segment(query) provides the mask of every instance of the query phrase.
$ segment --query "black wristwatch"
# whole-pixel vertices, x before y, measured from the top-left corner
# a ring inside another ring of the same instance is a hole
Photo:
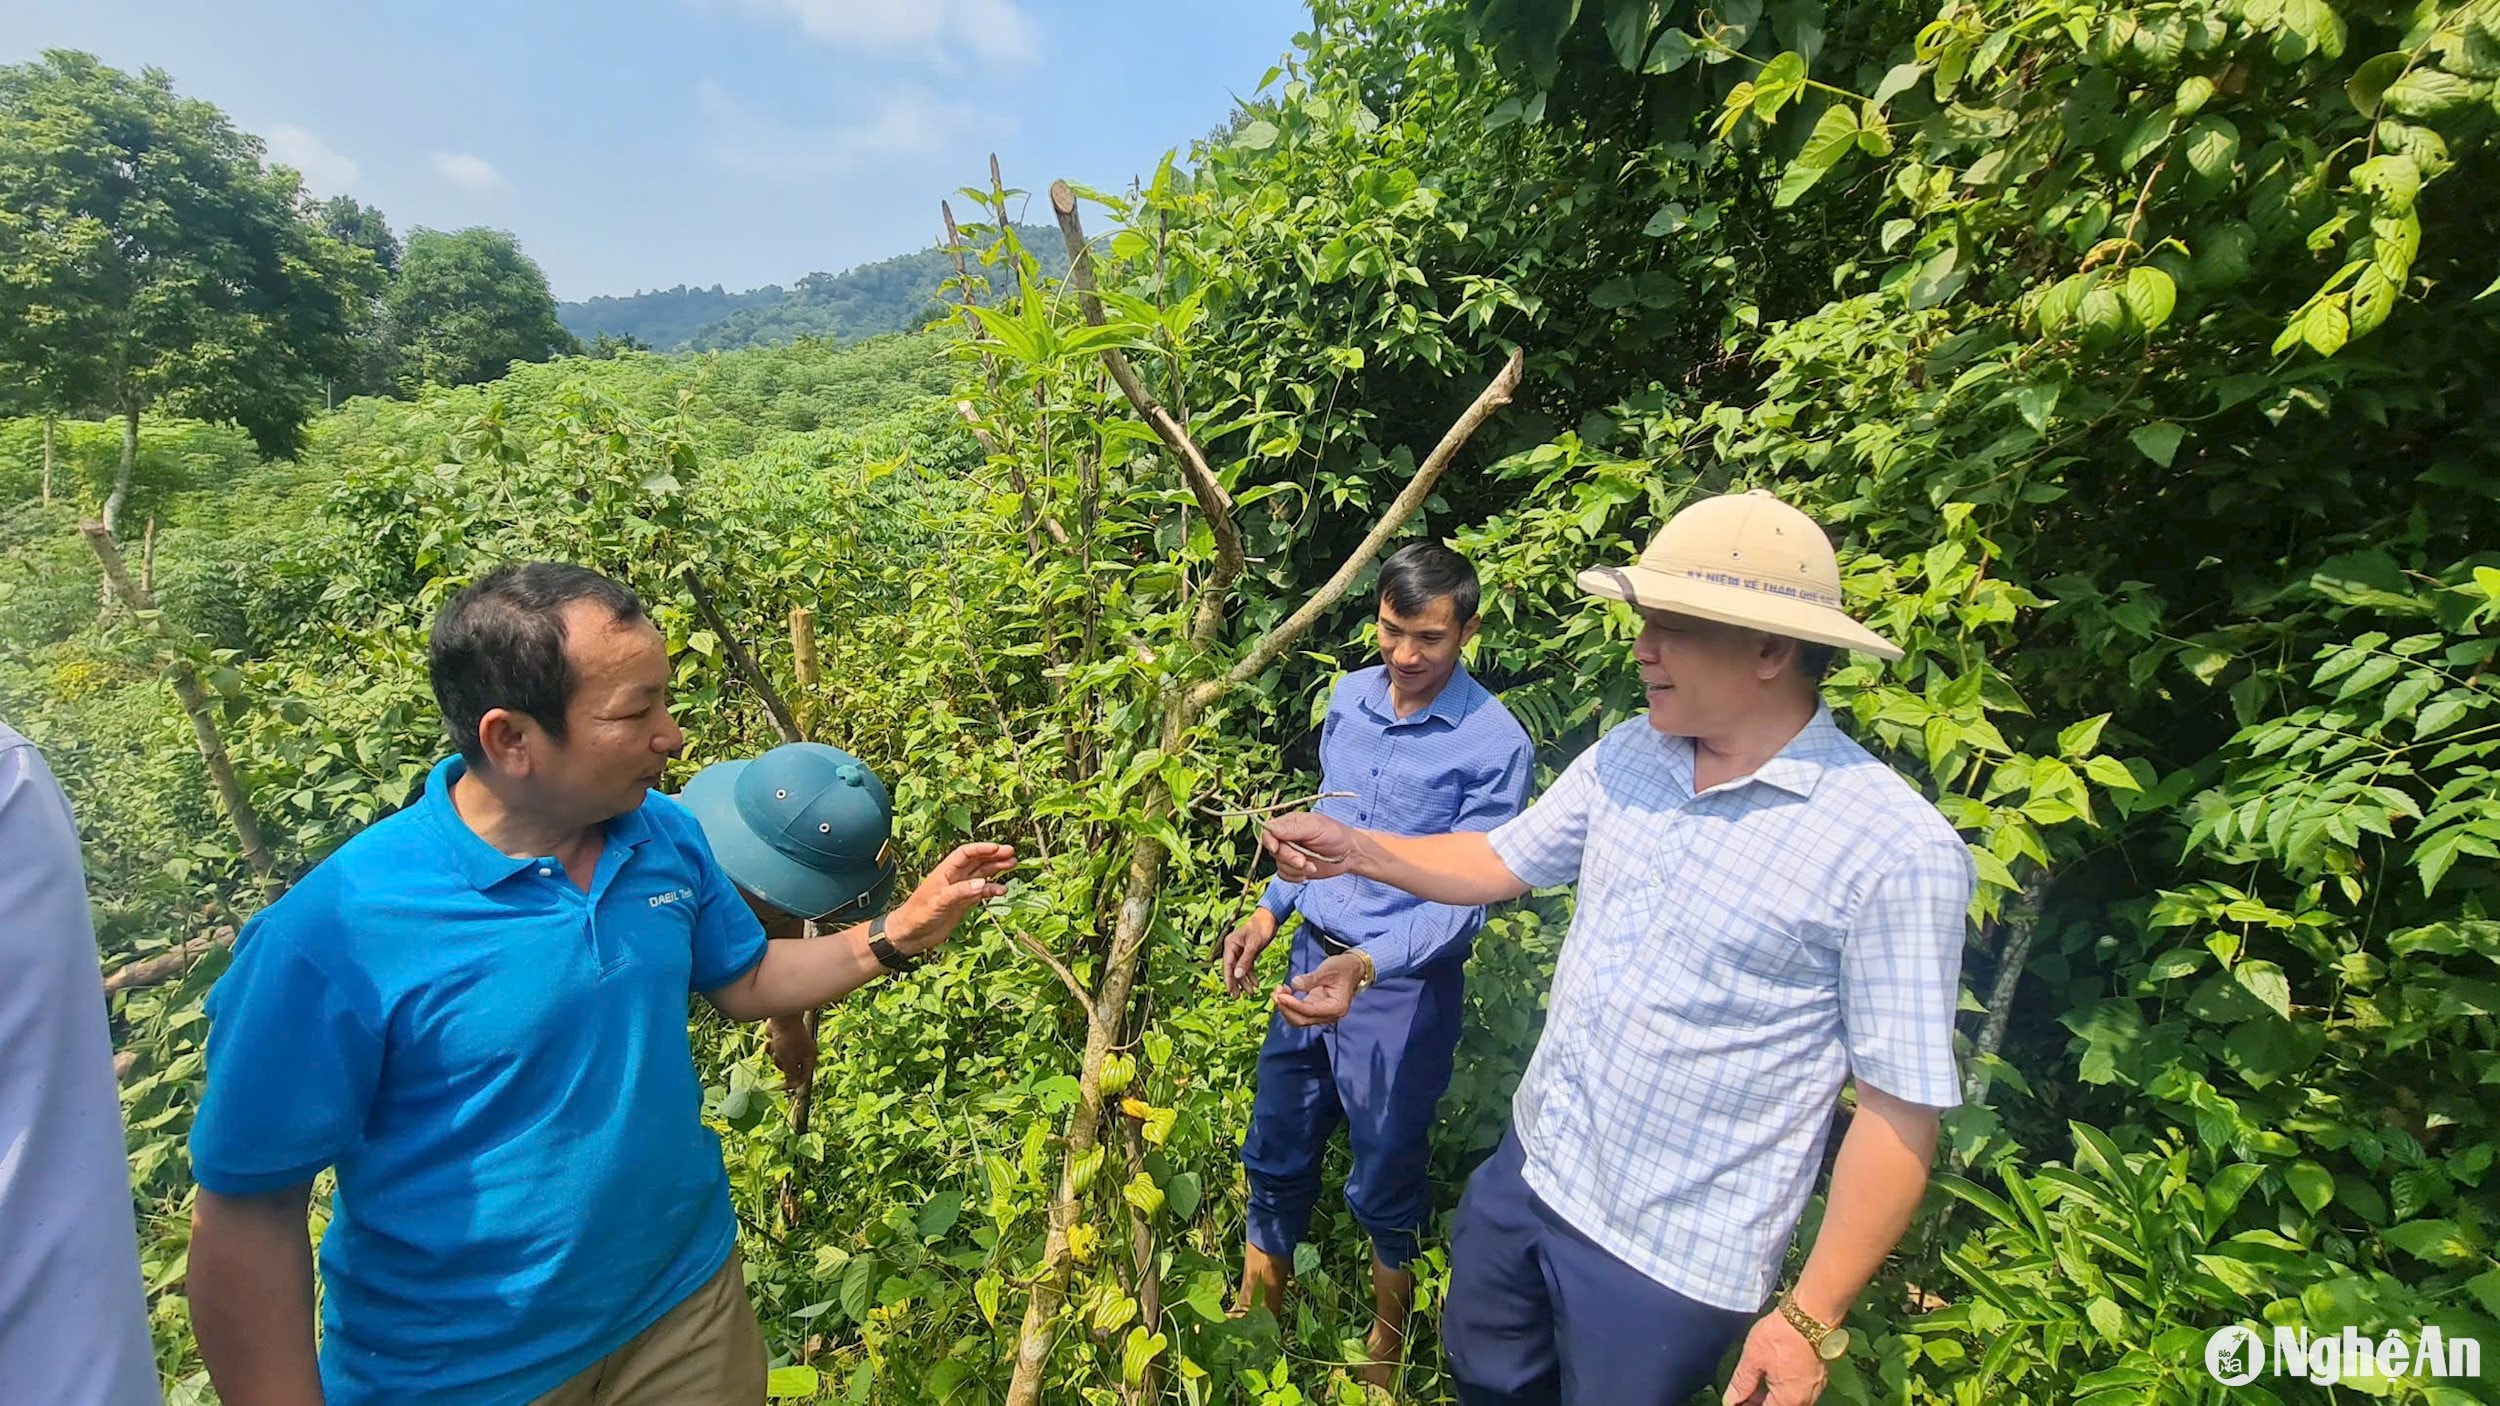
[[[871,920],[869,926],[870,950],[877,961],[890,972],[903,973],[922,965],[929,954],[905,955],[885,937],[886,919],[882,914]]]

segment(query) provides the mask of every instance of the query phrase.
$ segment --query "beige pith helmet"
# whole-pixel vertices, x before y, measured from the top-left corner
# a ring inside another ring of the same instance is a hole
[[[1578,585],[1589,593],[1647,609],[1671,611],[1889,659],[1900,659],[1904,652],[1844,613],[1836,558],[1827,536],[1810,518],[1760,488],[1747,493],[1716,496],[1690,504],[1675,514],[1631,567],[1593,567],[1578,573]]]

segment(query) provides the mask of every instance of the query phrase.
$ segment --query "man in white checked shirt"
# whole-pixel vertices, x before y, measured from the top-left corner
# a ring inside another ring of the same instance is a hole
[[[1514,1129],[1470,1181],[1455,1226],[1443,1337],[1463,1403],[1676,1403],[1710,1382],[1728,1345],[1744,1337],[1725,1400],[1808,1406],[1848,1341],[1839,1324],[1908,1226],[1925,1186],[1941,1111],[1960,1101],[1951,1041],[1973,868],[1958,834],[1913,788],[1836,728],[1817,685],[1838,648],[1897,659],[1900,651],[1842,613],[1835,557],[1819,527],[1765,493],[1707,499],[1676,515],[1633,567],[1582,572],[1584,590],[1633,605],[1645,622],[1634,650],[1650,706],[1577,757],[1542,800],[1489,834],[1389,836],[1306,813],[1272,821],[1266,843],[1289,881],[1355,872],[1444,904],[1498,903],[1538,886],[1577,884],[1577,910],[1556,971],[1544,1033],[1514,1102]],[[1793,1287],[1773,1297],[1844,1083],[1855,1083],[1857,1111],[1839,1150],[1820,1232]],[[1357,973],[1326,964],[1294,983],[1313,1009],[1340,1009],[1355,996]]]

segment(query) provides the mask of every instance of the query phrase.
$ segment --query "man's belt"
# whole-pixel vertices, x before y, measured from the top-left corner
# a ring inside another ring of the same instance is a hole
[[[1331,956],[1338,955],[1355,950],[1362,944],[1347,941],[1312,922],[1306,917],[1303,924],[1317,943]]]

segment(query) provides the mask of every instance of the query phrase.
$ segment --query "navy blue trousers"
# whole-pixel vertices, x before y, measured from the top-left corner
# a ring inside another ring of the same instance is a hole
[[[1322,1157],[1335,1128],[1345,1125],[1353,1158],[1344,1193],[1354,1216],[1370,1235],[1378,1261],[1392,1269],[1404,1268],[1416,1252],[1418,1235],[1429,1217],[1428,1136],[1437,1104],[1449,1085],[1461,1023],[1465,945],[1461,944],[1414,973],[1382,980],[1354,1000],[1346,1017],[1331,1027],[1296,1028],[1274,1014],[1259,1059],[1253,1110],[1242,1153],[1248,1184],[1247,1237],[1260,1250],[1288,1260],[1305,1234],[1320,1189]],[[1329,954],[1305,922],[1293,941],[1291,972],[1305,975]]]
[[[1512,1132],[1470,1179],[1456,1216],[1451,1247],[1451,1278],[1441,1324],[1444,1347],[1462,1406],[1677,1406],[1714,1381],[1721,1356],[1751,1327],[1756,1315],[1701,1304],[1662,1286],[1573,1229],[1542,1202],[1522,1179],[1523,1148]]]

